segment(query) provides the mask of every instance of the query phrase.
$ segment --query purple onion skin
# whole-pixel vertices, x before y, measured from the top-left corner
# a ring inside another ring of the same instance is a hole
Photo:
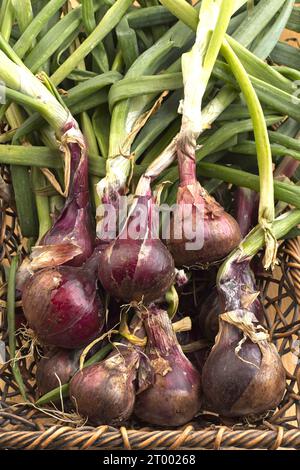
[[[46,268],[35,273],[25,284],[22,295],[23,308],[26,319],[42,344],[71,349],[76,349],[85,346],[98,336],[104,325],[104,310],[96,288],[96,282],[93,270],[63,266],[55,268]]]
[[[78,369],[79,365],[79,358],[82,350],[75,350],[57,349],[46,354],[37,364],[36,376],[36,380],[39,396],[46,394],[60,385],[67,384]]]
[[[220,331],[215,344],[204,366],[202,374],[203,390],[207,407],[225,417],[244,417],[261,414],[273,409],[279,404],[285,390],[285,372],[279,356],[274,346],[266,341],[261,344],[261,348],[248,339],[244,342],[237,356],[235,349],[242,338],[242,334],[236,327],[220,320]]]
[[[45,234],[41,243],[45,245],[55,245],[73,243],[81,248],[82,253],[71,260],[66,264],[74,266],[81,266],[91,255],[93,251],[95,236],[92,222],[91,211],[88,188],[88,160],[85,150],[83,154],[78,144],[74,143],[69,143],[69,148],[71,155],[71,169],[69,194],[64,207],[61,213],[54,223],[53,227]]]
[[[97,425],[109,424],[112,425],[120,425],[126,421],[131,415],[133,411],[135,401],[136,387],[135,383],[139,359],[139,352],[135,350],[120,346],[121,354],[115,353],[100,363],[85,368],[75,374],[70,383],[70,397],[81,416],[87,417],[92,424]]]
[[[121,344],[103,361],[99,363],[85,368],[77,373],[72,379],[70,385],[70,397],[79,413],[95,425],[107,424],[116,425],[120,425],[130,417],[133,411],[136,393],[136,389],[139,385],[139,379],[137,375],[141,357],[140,347],[132,346],[127,340],[123,339]],[[143,326],[143,321],[135,314],[130,324],[130,331],[140,338],[144,338],[145,334]]]
[[[41,242],[44,245],[57,245],[75,242],[76,245],[79,246],[82,252],[66,263],[67,265],[74,266],[80,266],[92,255],[94,244],[94,235],[90,213],[90,206],[89,202],[84,208],[79,209],[75,199],[65,206],[65,207],[52,228],[46,233]]]
[[[239,225],[243,239],[257,223],[258,219],[258,211],[259,199],[258,195],[255,191],[245,188],[240,187],[236,189],[235,196],[235,218]]]
[[[175,265],[179,267],[184,266],[190,267],[197,265],[203,265],[221,260],[231,252],[239,243],[241,239],[241,235],[239,227],[235,219],[229,214],[210,196],[206,192],[202,187],[196,188],[191,193],[189,187],[180,187],[177,199],[177,204],[198,204],[203,205],[204,210],[203,231],[203,245],[201,249],[195,250],[186,249],[186,244],[189,240],[184,235],[178,239],[174,238],[174,218],[171,217],[170,226],[170,237],[167,241],[167,245],[175,261]],[[190,225],[195,232],[197,220],[196,214],[196,208],[191,213]]]
[[[148,342],[146,350],[149,360],[154,372],[154,384],[141,393],[137,395],[134,412],[139,419],[148,423],[165,427],[172,426],[179,426],[191,421],[200,408],[200,375],[185,356],[182,351],[178,343],[169,318],[166,312],[152,307],[148,315],[145,319],[145,326],[148,338]]]
[[[105,290],[117,299],[127,302],[143,300],[146,304],[162,296],[170,287],[175,277],[174,264],[171,255],[160,240],[130,240],[118,239],[104,250],[100,259],[98,276]]]
[[[135,220],[136,215],[134,212],[129,218],[119,237],[103,250],[100,258],[98,276],[105,290],[115,298],[124,302],[129,302],[133,301],[149,303],[158,299],[164,295],[174,282],[175,276],[175,270],[173,258],[165,246],[160,239],[153,235],[152,217],[155,206],[152,200],[151,194],[144,196],[138,196],[137,201],[140,207],[143,206],[147,217],[147,221],[144,225],[139,227],[139,233],[132,235],[129,229],[131,222]]]

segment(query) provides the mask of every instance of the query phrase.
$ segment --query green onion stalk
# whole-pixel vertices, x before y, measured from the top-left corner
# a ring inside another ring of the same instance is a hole
[[[5,53],[0,49],[0,79],[5,83],[9,97],[15,102],[39,112],[55,131],[64,158],[65,174],[65,194],[66,199],[64,207],[53,226],[44,236],[40,242],[43,248],[39,247],[39,255],[35,261],[36,268],[60,264],[67,262],[74,265],[81,265],[91,254],[93,250],[94,237],[92,230],[89,198],[88,193],[88,161],[85,141],[77,123],[67,108],[53,95],[51,85],[46,83],[47,87],[27,69],[7,43]],[[51,174],[47,176],[55,182],[55,177]],[[39,267],[38,258],[42,262]]]
[[[244,94],[253,123],[253,128],[255,137],[261,189],[260,191],[259,214],[259,222],[265,233],[266,241],[265,268],[274,267],[276,260],[277,246],[276,239],[272,232],[272,224],[275,216],[273,178],[273,171],[272,156],[267,127],[262,108],[249,77],[236,55],[226,40],[224,40],[222,45],[221,52],[230,66]]]
[[[150,94],[132,99],[124,99],[113,106],[110,134],[109,150],[106,168],[106,178],[99,182],[97,189],[101,200],[113,202],[118,200],[118,196],[127,193],[130,182],[135,156],[131,149],[132,143],[137,133],[145,122],[142,115],[143,109],[148,106],[156,95]],[[173,49],[175,44],[179,47],[185,47],[189,39],[193,37],[184,26],[181,22],[175,25],[159,40],[150,49],[140,56],[130,68],[126,75],[126,80],[135,77],[139,77],[144,74],[148,75],[156,71],[167,53]],[[177,61],[166,70],[173,73],[180,70],[180,63]],[[236,12],[242,5],[246,3],[246,0],[238,0],[234,5],[233,12]],[[237,95],[234,95],[232,89],[228,87],[231,99],[226,98],[229,105]],[[109,94],[109,101],[113,103],[114,90],[113,86]],[[101,221],[97,231],[101,230]],[[197,16],[197,11],[192,10]],[[169,148],[167,152],[169,155]],[[160,162],[158,166],[160,169]]]
[[[217,261],[229,253],[239,242],[241,237],[238,224],[201,186],[197,179],[196,170],[196,156],[197,140],[200,135],[236,96],[234,91],[228,86],[224,87],[210,104],[202,112],[202,100],[233,11],[234,2],[215,1],[205,0],[201,5],[195,43],[190,52],[183,54],[182,59],[182,69],[184,88],[184,99],[180,104],[180,111],[182,115],[182,121],[180,131],[159,158],[153,162],[140,180],[137,189],[138,193],[147,192],[147,186],[177,157],[179,171],[180,183],[177,195],[177,206],[181,212],[189,205],[193,208],[188,221],[188,230],[193,230],[200,225],[196,219],[201,214],[196,211],[203,211],[202,225],[204,238],[204,242],[202,246],[196,249],[187,249],[187,241],[186,234],[182,232],[181,237],[174,236],[174,228],[177,224],[175,216],[171,217],[170,233],[167,238],[167,243],[177,266],[186,266],[203,265]]]
[[[228,36],[223,35],[221,52],[227,61],[237,81],[245,96],[251,117],[253,122],[253,126],[256,142],[261,188],[259,211],[259,221],[265,231],[267,243],[266,250],[265,267],[267,268],[274,265],[276,258],[276,241],[272,234],[271,226],[274,219],[274,196],[271,152],[267,129],[262,109],[251,82],[242,64],[233,49],[249,64],[248,60],[250,53],[233,39]],[[181,0],[162,0],[161,2],[175,15],[194,30],[197,28],[197,15],[195,11],[191,6]],[[256,59],[257,64],[260,69],[269,72],[263,62]],[[278,75],[275,79],[282,81]],[[159,164],[160,169],[163,167]]]

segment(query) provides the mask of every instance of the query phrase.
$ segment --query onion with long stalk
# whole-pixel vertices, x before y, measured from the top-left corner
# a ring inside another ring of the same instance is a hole
[[[0,77],[10,89],[11,95],[22,104],[26,104],[38,110],[55,131],[60,141],[65,161],[67,198],[63,210],[51,229],[43,238],[43,246],[35,247],[31,260],[27,261],[20,274],[20,285],[23,290],[23,308],[30,325],[41,340],[55,346],[75,348],[85,345],[99,333],[103,325],[102,308],[101,301],[96,291],[96,281],[85,277],[88,271],[94,267],[77,268],[93,253],[94,234],[91,228],[90,204],[88,190],[88,168],[87,151],[84,139],[77,123],[67,109],[53,95],[22,63],[7,45],[6,52],[0,51]],[[72,265],[63,267],[58,266],[67,263]],[[78,295],[74,295],[74,289]]]
[[[181,237],[175,236],[175,227],[178,223],[176,215],[171,219],[170,232],[167,243],[177,265],[193,266],[217,261],[225,257],[240,241],[240,232],[236,222],[201,186],[197,180],[196,171],[196,140],[203,131],[202,110],[202,104],[203,96],[222,42],[233,10],[233,2],[211,1],[207,0],[201,4],[195,44],[190,52],[182,55],[182,67],[184,86],[184,99],[180,109],[182,113],[182,122],[180,131],[175,140],[175,145],[178,162],[180,183],[177,195],[178,215],[190,204],[192,208],[191,213],[185,221],[194,233],[203,224],[202,242],[200,247],[196,249],[187,249],[188,237],[184,226]],[[197,215],[203,217],[203,222],[197,222]]]
[[[99,261],[99,278],[106,291],[117,299],[127,302],[141,302],[147,304],[160,298],[168,291],[175,279],[175,271],[174,262],[171,255],[159,238],[156,205],[153,199],[149,178],[141,178],[136,190],[135,198],[124,226],[119,235],[102,251]]]
[[[107,424],[120,425],[130,417],[133,411],[135,400],[137,390],[139,386],[137,379],[138,369],[142,355],[142,351],[144,344],[144,333],[143,322],[137,314],[131,322],[129,334],[121,342],[116,344],[115,348],[109,356],[102,362],[89,366],[78,371],[71,380],[69,393],[70,397],[79,413],[93,423],[97,425]]]
[[[266,245],[265,268],[274,267],[276,259],[276,240],[272,233],[272,224],[275,215],[274,204],[273,172],[270,145],[266,124],[261,106],[250,79],[237,54],[246,55],[247,51],[228,35],[223,35],[221,48],[221,52],[228,63],[245,97],[247,104],[253,123],[255,137],[257,148],[257,156],[259,169],[260,185],[259,222],[263,228],[266,238]],[[162,0],[162,3],[180,19],[195,30],[199,28],[197,25],[197,14],[192,7],[182,0]],[[260,66],[265,65],[260,62]],[[277,79],[281,79],[277,75]]]
[[[43,244],[48,246],[36,249],[35,266],[40,258],[42,267],[67,263],[79,266],[92,254],[94,238],[92,228],[88,190],[88,168],[87,151],[84,139],[77,123],[66,107],[62,105],[43,83],[30,72],[18,58],[13,51],[8,48],[7,55],[2,51],[0,51],[1,64],[0,69],[0,77],[10,90],[11,95],[22,104],[29,105],[38,110],[56,132],[57,137],[60,141],[60,147],[64,157],[65,164],[66,200],[63,210],[48,233],[43,237]]]

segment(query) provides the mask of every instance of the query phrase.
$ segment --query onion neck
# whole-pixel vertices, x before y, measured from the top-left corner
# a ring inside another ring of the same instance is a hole
[[[149,307],[149,308],[147,313],[143,315],[145,327],[148,339],[148,346],[150,353],[161,355],[164,357],[175,354],[177,358],[184,356],[179,346],[176,335],[169,317],[166,311],[160,309],[154,305]]]
[[[177,144],[177,157],[179,173],[180,183],[181,187],[193,185],[197,183],[196,166],[196,157],[195,155],[196,141],[184,134],[181,134],[178,139]]]

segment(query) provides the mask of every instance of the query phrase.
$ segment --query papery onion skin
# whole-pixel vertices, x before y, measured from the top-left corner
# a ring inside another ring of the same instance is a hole
[[[171,216],[170,227],[170,237],[167,241],[167,245],[175,261],[175,265],[179,267],[184,266],[190,267],[192,266],[209,264],[220,260],[229,254],[239,243],[241,239],[241,235],[239,227],[235,219],[229,214],[200,186],[198,181],[190,185],[179,187],[177,200],[177,204],[181,205],[188,204],[197,204],[203,207],[203,218],[200,223],[203,223],[203,246],[199,249],[187,249],[187,243],[194,241],[187,238],[183,230],[182,237],[177,239],[174,235],[174,227],[175,219]],[[193,231],[196,231],[198,215],[195,206],[191,212],[189,224]]]
[[[102,329],[104,322],[104,310],[96,289],[96,281],[91,271],[80,268],[62,266],[55,268],[46,268],[35,273],[25,284],[22,295],[22,301],[25,317],[41,343],[58,347],[74,349],[85,346],[98,336]]]
[[[170,321],[166,312],[153,307],[146,318],[145,323],[148,339],[146,351],[154,372],[154,384],[141,393],[137,395],[134,413],[139,419],[148,423],[165,427],[182,425],[190,421],[200,409],[200,375],[184,355],[178,343]]]
[[[82,350],[54,349],[56,350],[46,353],[40,360],[37,365],[36,376],[37,389],[40,397],[59,386],[68,383],[79,367],[79,358]]]
[[[81,416],[88,418],[90,422],[96,425],[110,424],[113,425],[120,425],[126,421],[131,415],[134,407],[136,390],[135,383],[139,359],[139,353],[135,350],[130,351],[126,348],[120,346],[120,353],[114,354],[110,356],[100,363],[85,368],[75,374],[70,383],[70,397]]]
[[[242,345],[240,351],[235,350],[243,336],[242,332],[234,326],[220,319],[220,330],[213,348],[204,366],[202,374],[203,386],[203,391],[206,401],[206,407],[225,417],[245,417],[265,413],[275,408],[281,401],[285,387],[285,371],[279,356],[274,345],[267,341],[262,341],[259,345],[254,343],[248,338]]]
[[[81,266],[91,255],[93,251],[95,236],[95,231],[92,224],[91,211],[88,188],[88,161],[85,149],[80,148],[79,144],[75,143],[69,143],[68,146],[71,154],[70,175],[70,187],[69,194],[64,207],[58,218],[55,221],[52,228],[46,233],[40,243],[46,245],[56,245],[73,243],[81,249],[81,253],[65,264],[73,266]]]

